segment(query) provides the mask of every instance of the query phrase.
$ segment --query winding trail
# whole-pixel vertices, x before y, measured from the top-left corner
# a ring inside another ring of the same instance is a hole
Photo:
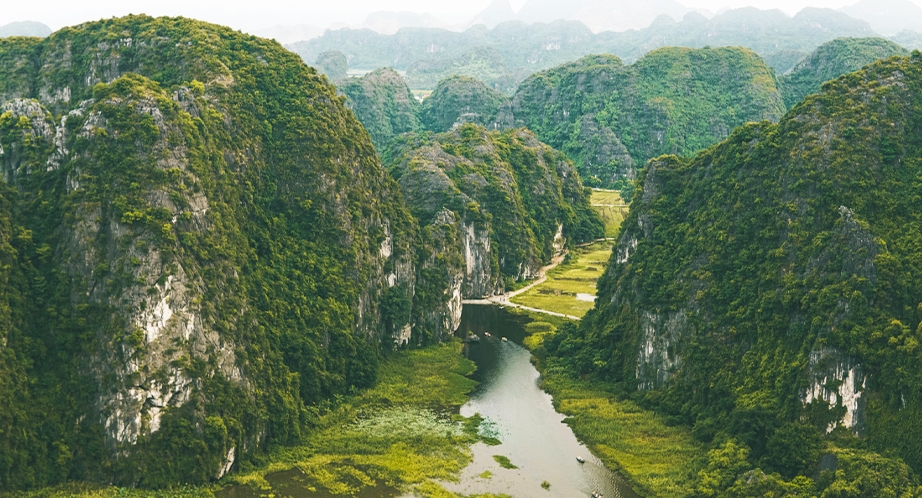
[[[547,272],[557,267],[565,258],[569,251],[565,251],[552,258],[550,264],[539,269],[539,278],[535,280],[526,286],[520,289],[484,299],[471,299],[461,301],[465,304],[500,305],[553,316],[565,318],[576,321],[580,321],[580,317],[574,316],[552,311],[520,305],[509,301],[513,298],[528,291],[537,286],[547,281]]]

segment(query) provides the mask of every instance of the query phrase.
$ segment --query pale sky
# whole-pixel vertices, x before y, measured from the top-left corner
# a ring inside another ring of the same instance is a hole
[[[237,29],[250,30],[277,25],[312,24],[325,28],[336,21],[359,25],[369,13],[382,10],[428,12],[451,24],[462,23],[487,6],[492,0],[249,0],[245,1],[237,0],[0,0],[0,26],[12,21],[33,20],[42,22],[54,29],[87,21],[133,13],[143,13],[151,15],[180,15],[231,26]],[[686,6],[705,8],[714,12],[723,7],[753,6],[764,9],[778,8],[792,15],[806,6],[837,8],[854,3],[858,0],[678,0]],[[518,10],[527,0],[510,0],[514,9]],[[921,6],[922,0],[911,0]]]

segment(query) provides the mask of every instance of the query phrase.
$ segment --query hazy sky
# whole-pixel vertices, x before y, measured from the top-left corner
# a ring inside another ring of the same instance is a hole
[[[281,24],[313,24],[324,27],[336,22],[358,24],[371,12],[384,10],[428,12],[450,23],[462,23],[488,5],[491,0],[304,0],[300,1],[282,0],[225,0],[2,0],[3,5],[0,9],[0,25],[13,21],[32,20],[43,22],[54,29],[86,21],[134,13],[144,13],[152,15],[181,15],[232,26],[238,29],[254,29]],[[836,8],[858,2],[851,0],[678,0],[687,6],[704,8],[715,11],[723,7],[740,7],[750,5],[764,9],[779,8],[792,14],[807,6]],[[514,9],[519,9],[527,0],[511,0]],[[921,6],[922,0],[911,0]]]

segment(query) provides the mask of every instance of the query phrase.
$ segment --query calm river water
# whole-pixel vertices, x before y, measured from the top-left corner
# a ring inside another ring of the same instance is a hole
[[[480,384],[471,395],[470,401],[461,408],[461,415],[470,416],[478,413],[486,419],[486,426],[503,444],[496,446],[478,444],[473,447],[474,461],[462,473],[460,483],[443,483],[448,490],[465,494],[488,493],[506,493],[515,497],[569,497],[589,496],[594,492],[600,492],[607,498],[621,497],[630,498],[637,496],[618,475],[605,468],[577,439],[569,427],[563,423],[564,416],[554,410],[550,396],[538,387],[539,374],[530,361],[530,353],[521,345],[525,332],[522,319],[495,306],[465,305],[458,336],[465,337],[472,333],[480,337],[481,341],[469,344],[465,349],[466,355],[478,365],[474,377]],[[493,455],[507,456],[518,469],[504,469],[494,460]],[[583,465],[575,459],[578,455],[587,460]],[[480,477],[486,471],[493,473],[491,478]],[[545,481],[551,485],[547,490],[540,486]]]

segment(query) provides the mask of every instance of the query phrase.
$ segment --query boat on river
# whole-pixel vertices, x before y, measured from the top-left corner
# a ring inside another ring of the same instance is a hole
[[[585,463],[585,459],[584,458],[580,456],[576,456],[576,460],[580,463]]]
[[[474,342],[478,342],[481,340],[480,337],[474,334],[470,334],[464,341],[470,343]]]
[[[484,335],[487,337],[491,337],[491,334],[488,332],[484,332]]]
[[[502,337],[502,341],[506,342],[509,340],[505,337]]]

